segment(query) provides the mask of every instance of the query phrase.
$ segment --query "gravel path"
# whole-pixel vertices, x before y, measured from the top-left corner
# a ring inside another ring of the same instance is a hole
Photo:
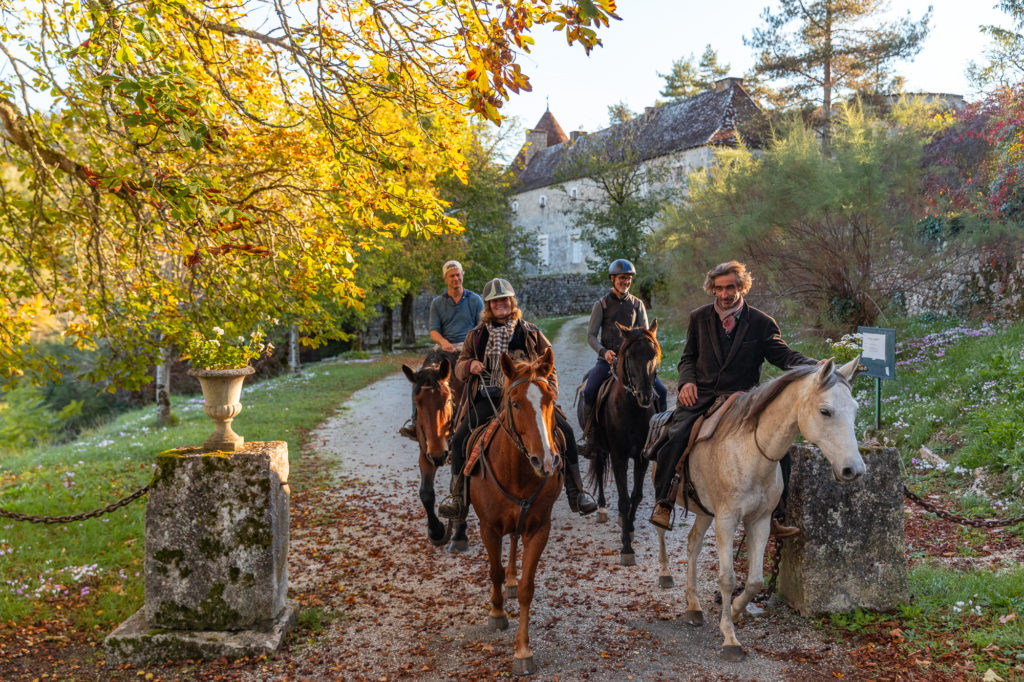
[[[297,526],[292,535],[291,570],[293,591],[323,619],[323,629],[303,629],[272,669],[293,679],[477,679],[510,674],[518,604],[507,605],[513,626],[498,634],[486,630],[489,582],[485,555],[471,514],[469,552],[457,556],[427,543],[425,517],[417,496],[418,476],[415,444],[395,434],[409,410],[409,383],[400,373],[356,393],[338,414],[314,433],[315,454],[331,484],[312,499],[295,498]],[[707,536],[700,574],[707,626],[695,629],[684,624],[685,528],[668,534],[677,588],[658,589],[657,537],[649,523],[651,486],[648,480],[635,540],[637,566],[624,568],[618,564],[618,526],[571,514],[562,495],[554,509],[552,535],[541,561],[531,626],[531,642],[542,680],[706,679],[723,680],[829,679],[858,677],[840,648],[826,642],[812,626],[783,605],[772,602],[766,611],[745,618],[737,632],[750,657],[743,663],[726,663],[719,658],[713,530]],[[586,319],[567,322],[554,342],[563,406],[570,415],[574,388],[594,358],[584,342]],[[446,469],[438,474],[438,489],[446,491],[449,475]],[[608,506],[615,508],[613,485]]]

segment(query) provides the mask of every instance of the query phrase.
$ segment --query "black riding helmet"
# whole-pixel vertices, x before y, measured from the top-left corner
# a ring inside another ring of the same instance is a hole
[[[613,261],[609,267],[609,277],[626,274],[636,277],[636,271],[632,263],[625,259],[618,259]]]

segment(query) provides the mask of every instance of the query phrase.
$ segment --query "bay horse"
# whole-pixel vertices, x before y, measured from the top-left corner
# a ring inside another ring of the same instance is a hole
[[[718,583],[721,596],[720,630],[724,638],[722,657],[729,661],[741,661],[746,655],[737,640],[733,624],[745,611],[747,604],[764,587],[763,558],[770,531],[770,518],[784,489],[780,461],[799,433],[818,446],[831,465],[834,477],[840,482],[851,482],[862,475],[866,469],[858,448],[854,427],[857,404],[852,395],[852,384],[860,357],[838,368],[831,359],[821,365],[799,366],[737,398],[708,440],[698,440],[689,454],[689,473],[697,499],[690,498],[681,484],[677,504],[687,504],[696,516],[687,541],[686,622],[694,626],[703,626],[703,614],[696,592],[696,568],[705,533],[714,519],[718,564]],[[742,520],[748,541],[748,574],[744,590],[734,601],[733,594],[735,583],[733,541],[737,526]],[[658,527],[661,586],[673,585],[666,552],[664,529]]]
[[[500,365],[506,381],[497,416],[499,426],[490,441],[480,448],[480,460],[471,476],[470,499],[479,520],[479,531],[489,559],[491,583],[489,625],[492,629],[506,629],[510,621],[504,607],[505,595],[502,588],[508,572],[510,599],[515,593],[520,605],[519,622],[514,645],[513,673],[521,676],[537,672],[529,642],[529,624],[537,567],[550,533],[552,508],[561,491],[563,482],[553,446],[555,394],[547,380],[554,370],[552,350],[548,348],[540,357],[531,362],[515,362],[506,352],[501,356]],[[508,570],[502,565],[502,542],[505,535],[511,536]],[[516,574],[517,544],[522,539],[522,572],[516,586],[512,584]]]
[[[654,385],[661,360],[660,346],[656,337],[658,323],[655,319],[648,330],[642,327],[628,328],[616,323],[622,334],[622,342],[618,351],[612,382],[606,399],[594,411],[595,424],[591,431],[595,441],[591,446],[592,460],[588,480],[597,484],[599,506],[603,512],[605,505],[604,485],[609,465],[613,474],[618,496],[618,508],[621,531],[620,565],[628,566],[635,565],[635,555],[632,545],[636,513],[642,500],[644,480],[649,462],[642,454],[651,418],[655,412],[656,395]],[[633,487],[631,493],[628,487],[628,464],[633,461]]]
[[[427,514],[428,538],[434,546],[446,545],[452,534],[452,523],[443,524],[436,514],[434,480],[437,469],[446,462],[448,436],[453,426],[452,421],[462,382],[455,379],[451,360],[445,352],[436,349],[427,354],[418,372],[403,364],[403,373],[413,385],[413,400],[416,406],[416,432],[420,450],[419,457],[420,481],[419,496]]]

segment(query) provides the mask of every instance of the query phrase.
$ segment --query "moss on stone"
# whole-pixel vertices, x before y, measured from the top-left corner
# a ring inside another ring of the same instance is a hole
[[[273,534],[269,525],[254,517],[249,517],[241,524],[236,533],[239,546],[246,547],[268,548],[272,546],[273,540]]]
[[[229,606],[223,597],[225,585],[218,583],[211,587],[206,597],[194,608],[167,601],[161,603],[155,618],[159,623],[176,625],[179,629],[227,630],[237,627],[241,615]]]

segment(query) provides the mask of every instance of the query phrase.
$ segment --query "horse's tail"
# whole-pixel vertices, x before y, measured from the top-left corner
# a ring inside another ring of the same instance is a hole
[[[602,448],[596,447],[596,444],[591,444],[591,449],[592,455],[590,461],[591,462],[586,479],[586,487],[593,490],[599,481],[602,485],[607,482],[610,467],[609,464],[610,456],[608,451]]]

